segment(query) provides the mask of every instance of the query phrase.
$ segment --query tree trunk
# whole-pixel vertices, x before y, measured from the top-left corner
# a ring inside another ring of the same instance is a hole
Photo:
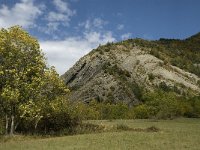
[[[6,136],[8,133],[8,128],[9,120],[7,114],[6,115],[5,120],[6,118],[5,131]]]
[[[11,124],[10,131],[10,135],[13,135],[14,133],[14,126],[15,128],[14,123],[14,115],[11,115]]]
[[[19,122],[18,122],[14,124],[16,125],[15,126],[14,131],[16,130],[19,124]]]

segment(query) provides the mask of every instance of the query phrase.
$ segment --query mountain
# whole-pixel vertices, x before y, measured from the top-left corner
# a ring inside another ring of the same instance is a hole
[[[177,93],[177,95],[182,95],[186,96],[195,95],[200,93],[200,34],[197,34],[189,38],[183,40],[173,39],[162,39],[155,41],[149,41],[141,39],[131,39],[115,43],[108,43],[93,50],[90,53],[83,57],[71,68],[63,75],[61,77],[64,81],[71,91],[70,99],[88,102],[94,99],[98,101],[105,101],[114,103],[117,102],[124,102],[130,105],[140,103],[141,100],[144,93],[148,91],[153,91],[157,89],[161,89],[167,92],[171,91]]]

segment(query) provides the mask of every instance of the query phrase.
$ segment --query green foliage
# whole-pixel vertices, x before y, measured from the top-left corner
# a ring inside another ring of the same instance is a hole
[[[185,111],[186,109],[185,115],[188,117],[198,117],[199,119],[200,115],[200,96],[195,96],[189,99],[190,100],[185,101]]]
[[[110,104],[112,103],[100,102],[100,103],[95,100],[93,100],[88,104],[84,104],[80,102],[77,104],[76,105],[77,110],[82,119],[94,120],[97,119],[121,119],[126,118],[126,114],[128,113],[128,109],[129,110],[127,105],[122,103]]]
[[[159,41],[155,41],[161,48],[162,46],[162,52],[168,59],[171,64],[179,67],[195,74],[199,76],[200,76],[200,69],[198,65],[194,65],[200,63],[200,46],[199,41],[200,37],[199,34],[198,34],[184,40],[177,40],[171,39],[173,40],[167,39],[160,39]]]
[[[19,112],[18,108],[23,104],[27,103],[32,97],[29,93],[34,93],[35,91],[34,87],[32,86],[35,81],[33,80],[39,80],[43,73],[46,66],[44,60],[43,54],[42,54],[38,44],[37,40],[28,35],[28,32],[23,31],[20,27],[16,26],[8,29],[9,30],[3,29],[0,30],[0,58],[1,62],[0,71],[0,104],[2,109],[5,116],[9,117],[11,121],[10,124],[10,131],[12,135],[14,127],[13,129],[15,118],[19,119]]]
[[[125,116],[128,110],[128,107],[124,104],[120,103],[116,104],[110,104],[108,103],[104,105],[100,107],[101,112],[100,110],[101,118],[104,119],[122,119],[127,117]]]
[[[166,63],[168,63],[195,74],[200,77],[200,65],[199,67],[200,61],[200,35],[199,33],[197,34],[184,40],[170,39],[165,39],[161,38],[160,40],[156,41],[150,41],[137,38],[135,39],[130,39],[122,42],[119,44],[123,44],[125,46],[129,45],[133,45],[140,46],[142,50],[143,48],[150,49],[150,54],[151,54],[158,58],[163,60]]]
[[[155,77],[151,72],[148,76],[150,81],[154,80],[155,78]]]
[[[88,104],[90,105],[87,105],[81,102],[79,102],[75,104],[77,109],[77,113],[79,117],[80,116],[82,119],[83,120],[88,120],[99,119],[100,115],[100,112],[96,110],[97,101],[96,103],[96,101],[92,101]]]
[[[57,111],[63,108],[61,106],[54,108],[62,102],[62,98],[67,95],[69,91],[64,84],[60,79],[54,68],[47,68],[45,63],[45,59],[40,49],[40,47],[36,39],[30,36],[27,32],[23,30],[19,26],[15,26],[8,29],[9,30],[3,29],[0,30],[0,108],[1,112],[6,119],[3,119],[9,128],[10,129],[5,129],[5,133],[8,133],[13,134],[15,128],[19,130],[20,126],[25,126],[29,129],[36,129],[38,125],[41,121],[50,116],[56,118],[63,117],[64,113]],[[58,128],[53,128],[56,130]],[[23,131],[23,128],[20,129]]]
[[[136,106],[134,109],[135,118],[141,119],[145,119],[149,118],[149,114],[150,116],[149,112],[150,113],[149,111],[149,107],[147,105],[143,104],[142,105]]]
[[[171,91],[171,87],[166,84],[165,82],[162,82],[159,84],[159,88],[164,91],[167,92]]]
[[[70,134],[74,134],[72,135],[77,134],[83,134],[94,133],[105,132],[105,126],[96,124],[88,123],[84,123],[80,124],[76,127],[71,128],[71,132],[68,133]]]
[[[136,82],[129,83],[129,81],[127,85],[131,88],[133,92],[137,99],[138,98],[140,100],[142,100],[143,90],[144,90],[142,85],[139,86]]]
[[[173,118],[181,116],[190,117],[200,117],[200,100],[199,96],[198,96],[191,98],[186,98],[179,96],[177,96],[177,94],[173,92],[168,92],[161,90],[157,90],[157,91],[145,93],[143,97],[143,101],[144,103],[137,106],[133,108],[133,113],[135,118],[144,118],[142,119],[151,118],[155,118],[162,119]]]
[[[64,99],[59,98],[49,103],[49,105],[46,105],[45,109],[40,112],[40,114],[43,116],[38,120],[37,121],[39,122],[35,122],[29,115],[29,118],[28,119],[23,117],[21,120],[19,125],[17,129],[18,132],[31,133],[53,134],[63,132],[67,129],[74,127],[76,127],[81,121],[78,115],[77,110],[79,109],[76,109],[75,105],[73,105],[68,101]]]
[[[128,126],[124,124],[117,124],[117,125],[116,129],[119,130],[124,131],[128,131],[132,129],[133,128],[131,128]]]
[[[103,68],[105,72],[110,74],[111,75],[115,76],[119,78],[123,81],[127,80],[128,79],[126,78],[131,76],[129,72],[126,70],[124,70],[120,68],[115,64],[116,65],[112,65],[109,63],[105,63],[107,64],[104,64]]]
[[[129,108],[126,104],[120,103],[114,103],[98,102],[94,100],[87,104],[80,103],[81,107],[79,107],[79,111],[84,119],[88,119],[92,120],[99,119],[133,119],[137,118],[142,119],[152,118],[161,119],[173,119],[173,118],[182,116],[189,117],[200,117],[200,99],[198,96],[188,99],[185,98],[177,95],[175,92],[170,92],[172,91],[167,92],[162,90],[155,90],[157,91],[145,93],[142,97],[143,103],[141,103],[135,106],[130,106]]]
[[[179,99],[180,99],[175,93],[169,92],[169,93],[161,91],[159,91],[152,93],[147,93],[145,96],[144,94],[145,104],[148,106],[150,115],[152,117],[161,118],[165,119],[166,118],[173,118],[177,116],[180,116],[184,113],[181,110],[181,103]]]
[[[161,56],[160,52],[156,49],[152,49],[150,52],[150,54],[158,58],[161,58]]]
[[[198,80],[197,83],[199,86],[200,88],[200,80]]]

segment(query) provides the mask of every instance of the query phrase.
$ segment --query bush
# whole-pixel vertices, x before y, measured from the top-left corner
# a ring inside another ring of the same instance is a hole
[[[157,132],[161,130],[155,126],[152,126],[145,129],[147,130],[145,131],[150,132]]]
[[[162,119],[171,118],[178,116],[182,116],[183,115],[181,102],[180,97],[178,97],[175,93],[171,92],[167,93],[160,90],[154,92],[148,93],[144,96],[144,100],[146,105],[148,108],[149,113],[150,117],[154,117]]]
[[[197,96],[193,97],[186,101],[184,107],[185,105],[185,109],[188,111],[185,112],[185,116],[189,117],[193,117],[198,118],[200,117],[200,96]]]
[[[155,77],[151,72],[148,76],[150,81],[154,80],[155,78]]]
[[[200,88],[200,80],[198,80],[197,83]]]
[[[122,103],[112,104],[106,103],[108,104],[105,104],[101,105],[100,109],[101,119],[122,119],[126,118],[126,114],[128,110],[128,106]]]
[[[124,124],[117,124],[116,128],[117,130],[128,131],[132,129],[133,128],[131,128],[128,126]]]
[[[35,124],[35,120],[28,120],[25,118],[21,118],[21,119],[18,126],[16,130],[17,132],[28,133],[48,134],[55,134],[63,132],[67,130],[71,130],[71,129],[76,127],[77,126],[81,123],[82,117],[78,112],[79,111],[77,107],[72,103],[66,100],[56,100],[55,103],[52,103],[43,110],[42,118],[36,123]]]
[[[95,133],[102,132],[105,130],[105,126],[101,125],[94,124],[88,123],[83,123],[79,125],[75,128],[73,128],[72,132],[69,134],[83,134],[94,133],[97,132]]]
[[[159,88],[164,91],[167,92],[171,91],[171,87],[169,86],[163,81],[163,83],[162,81],[159,85]]]
[[[134,113],[136,118],[141,119],[145,119],[149,118],[149,109],[147,105],[143,104],[142,105],[136,106],[134,109]]]

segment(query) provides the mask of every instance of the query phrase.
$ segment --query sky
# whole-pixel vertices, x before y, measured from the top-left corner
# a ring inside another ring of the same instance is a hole
[[[160,38],[167,38],[184,39],[196,33],[200,32],[200,0],[0,0],[0,28],[8,28],[15,25],[20,25],[39,41],[42,50],[45,54],[49,66],[54,66],[60,75],[67,71],[77,61],[83,56],[93,49],[108,42],[115,42],[131,38],[141,38],[149,40],[157,40]]]

